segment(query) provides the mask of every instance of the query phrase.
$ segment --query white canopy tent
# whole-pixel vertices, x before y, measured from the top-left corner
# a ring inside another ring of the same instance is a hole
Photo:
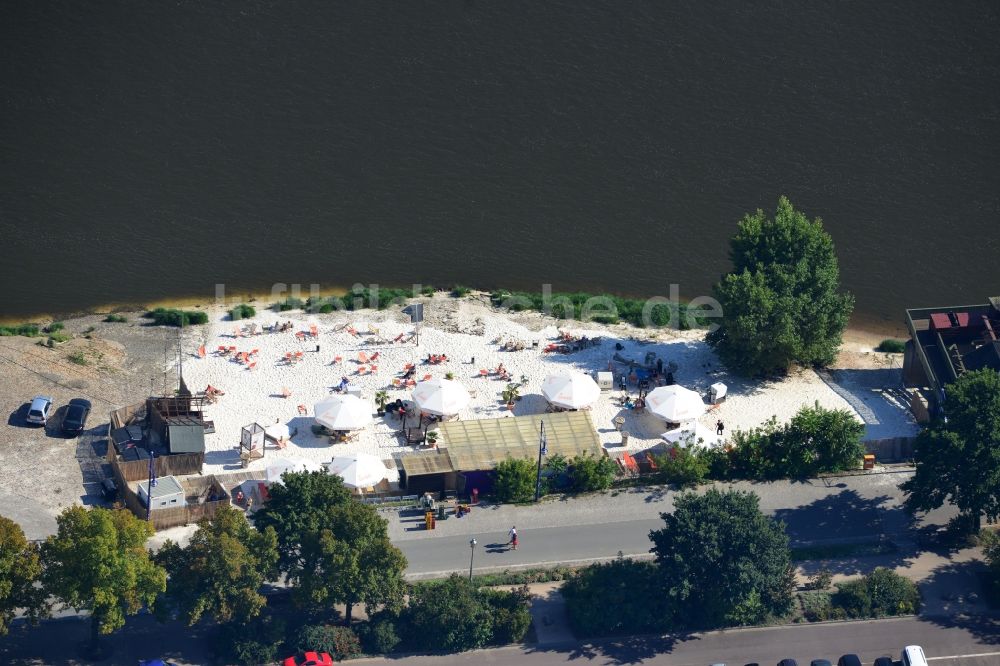
[[[548,375],[543,382],[541,390],[544,397],[553,405],[567,409],[580,409],[592,405],[600,397],[600,386],[589,376],[579,372],[563,372]]]
[[[341,477],[345,485],[354,488],[364,488],[374,486],[388,476],[388,470],[380,459],[376,456],[364,453],[357,453],[334,458],[331,462],[326,465],[328,471]]]
[[[678,385],[671,385],[654,388],[645,398],[648,407],[651,413],[670,423],[683,423],[694,420],[701,416],[705,410],[705,404],[700,395],[696,392]]]
[[[432,379],[417,384],[412,393],[412,397],[417,406],[421,411],[438,416],[448,416],[455,415],[469,403],[470,395],[463,385],[455,381],[446,379]]]
[[[712,429],[702,425],[700,422],[695,421],[686,425],[666,432],[661,435],[661,439],[668,444],[680,444],[685,445],[690,444],[704,448],[715,448],[722,445],[723,440]]]
[[[300,460],[294,461],[283,458],[279,458],[270,462],[265,469],[265,478],[268,484],[278,483],[282,483],[281,476],[286,472],[322,471],[323,467],[318,463],[308,460]]]
[[[372,416],[373,410],[370,404],[355,395],[345,394],[333,396],[316,404],[314,408],[316,422],[330,430],[341,431],[350,431],[362,429],[373,421]]]

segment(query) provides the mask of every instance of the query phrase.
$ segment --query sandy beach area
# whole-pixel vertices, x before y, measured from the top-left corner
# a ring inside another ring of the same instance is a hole
[[[284,424],[296,433],[283,451],[268,450],[265,459],[253,461],[249,469],[261,469],[276,457],[324,463],[343,453],[366,452],[388,461],[414,449],[400,437],[401,421],[395,415],[379,417],[353,441],[335,444],[311,431],[314,404],[330,396],[344,376],[373,407],[376,390],[388,390],[390,401],[410,399],[410,390],[393,386],[408,364],[416,365],[415,379],[444,378],[448,372],[468,389],[473,399],[458,415],[461,420],[503,418],[511,415],[499,396],[507,382],[480,373],[503,364],[522,387],[512,415],[545,413],[546,402],[539,389],[546,375],[569,368],[589,374],[607,369],[614,353],[642,362],[648,353],[677,365],[676,382],[705,396],[711,383],[724,382],[730,392],[725,402],[706,411],[700,422],[711,428],[721,419],[727,431],[757,427],[771,416],[785,422],[804,404],[847,409],[868,426],[868,438],[912,435],[918,428],[907,410],[892,397],[890,384],[898,379],[885,355],[870,352],[877,335],[848,335],[841,358],[830,372],[799,370],[779,381],[752,381],[735,376],[723,369],[699,331],[652,331],[625,325],[604,325],[556,320],[537,313],[512,313],[495,309],[483,298],[454,299],[442,294],[424,300],[426,316],[418,341],[392,342],[399,337],[408,338],[415,328],[398,308],[322,314],[259,312],[255,318],[234,323],[221,308],[210,309],[210,324],[184,331],[182,345],[184,379],[193,392],[212,386],[226,393],[207,412],[216,432],[207,436],[206,474],[241,469],[238,447],[242,426]],[[625,418],[621,429],[629,433],[627,449],[634,452],[656,446],[667,426],[658,417],[621,408],[617,390],[605,391],[590,411],[603,445],[612,453],[621,449],[622,437],[613,420]],[[601,339],[601,344],[568,354],[543,352],[562,333]],[[244,335],[254,324],[258,330],[282,322],[292,324],[287,332]],[[525,350],[507,352],[500,347],[505,340],[522,342]],[[431,354],[448,356],[444,364],[425,363]],[[238,353],[253,351],[251,366],[238,358]],[[237,354],[218,354],[218,347],[235,347]],[[286,362],[288,353],[301,355],[296,363]],[[198,348],[204,346],[207,356],[199,357]],[[375,363],[362,360],[378,353]]]

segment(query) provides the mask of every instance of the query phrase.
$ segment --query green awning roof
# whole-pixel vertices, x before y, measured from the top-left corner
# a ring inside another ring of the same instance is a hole
[[[559,453],[569,459],[583,453],[600,455],[604,452],[588,411],[569,411],[516,417],[445,422],[439,425],[443,445],[455,470],[462,471],[485,470],[493,469],[498,462],[508,457],[536,460],[539,452],[539,438],[541,423],[545,425],[546,444],[548,455]]]

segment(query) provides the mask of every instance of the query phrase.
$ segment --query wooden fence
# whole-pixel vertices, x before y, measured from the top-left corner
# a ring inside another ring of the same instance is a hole
[[[194,474],[200,474],[205,456],[204,452],[193,452],[156,456],[154,460],[154,468],[157,476],[184,476]],[[110,461],[113,468],[118,468],[122,477],[126,481],[140,481],[148,478],[149,460],[120,461],[116,455]],[[113,444],[108,449],[114,449]]]
[[[155,509],[150,512],[150,522],[156,530],[195,523],[205,518],[210,518],[222,506],[231,504],[230,497],[220,482],[213,477],[209,476],[190,483],[186,480],[182,480],[182,485],[185,489],[187,506]],[[124,506],[141,519],[146,520],[146,507],[130,484],[119,485]],[[218,499],[205,499],[208,494]]]
[[[875,455],[878,462],[905,462],[913,459],[913,453],[915,437],[896,437],[872,440],[868,440],[863,443],[867,452]]]

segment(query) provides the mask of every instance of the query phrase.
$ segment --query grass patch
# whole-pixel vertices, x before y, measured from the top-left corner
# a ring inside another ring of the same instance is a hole
[[[421,294],[425,296],[433,296],[437,290],[431,285],[423,285],[421,289]]]
[[[791,548],[791,560],[794,562],[814,560],[839,559],[874,556],[894,553],[898,551],[898,547],[889,540],[873,543],[837,544]]]
[[[459,298],[463,297],[467,295],[471,292],[471,288],[461,285],[454,285],[450,292],[452,297]]]
[[[176,309],[170,309],[161,307],[146,313],[143,317],[152,319],[154,325],[179,327],[183,326],[203,324],[208,323],[208,317],[207,313],[199,311],[184,311]]]
[[[127,323],[127,317],[123,315],[111,313],[106,316],[103,321],[109,323]]]
[[[77,351],[68,355],[67,359],[72,363],[82,366],[86,366],[90,364],[90,362],[86,355],[81,351]]]
[[[904,353],[905,349],[905,341],[902,341],[894,339],[883,339],[876,348],[877,351],[887,353]]]
[[[576,576],[581,567],[556,566],[551,568],[532,568],[521,570],[504,570],[500,572],[474,575],[473,580],[474,584],[481,587],[517,586],[527,584],[568,580]],[[411,586],[416,587],[424,585],[437,585],[446,578],[430,579],[413,582]]]
[[[5,337],[12,336],[37,337],[40,333],[40,327],[36,324],[18,324],[20,325],[6,326],[0,326],[0,335]]]
[[[56,333],[63,330],[64,326],[63,322],[55,321],[50,324],[43,329],[44,332],[48,334]]]
[[[240,304],[233,308],[229,311],[230,317],[234,321],[253,318],[256,314],[256,311],[254,307],[248,304]]]
[[[60,330],[56,330],[48,335],[49,346],[52,346],[52,344],[62,343],[68,341],[72,336]]]
[[[584,292],[543,294],[531,292],[514,292],[499,290],[491,293],[490,298],[494,306],[514,311],[541,311],[559,319],[569,319],[610,324],[626,322],[638,327],[669,327],[684,330],[697,326],[706,326],[711,322],[706,318],[700,316],[698,309],[690,309],[684,303],[659,303],[647,308],[647,299],[625,298],[608,294],[592,294]]]

